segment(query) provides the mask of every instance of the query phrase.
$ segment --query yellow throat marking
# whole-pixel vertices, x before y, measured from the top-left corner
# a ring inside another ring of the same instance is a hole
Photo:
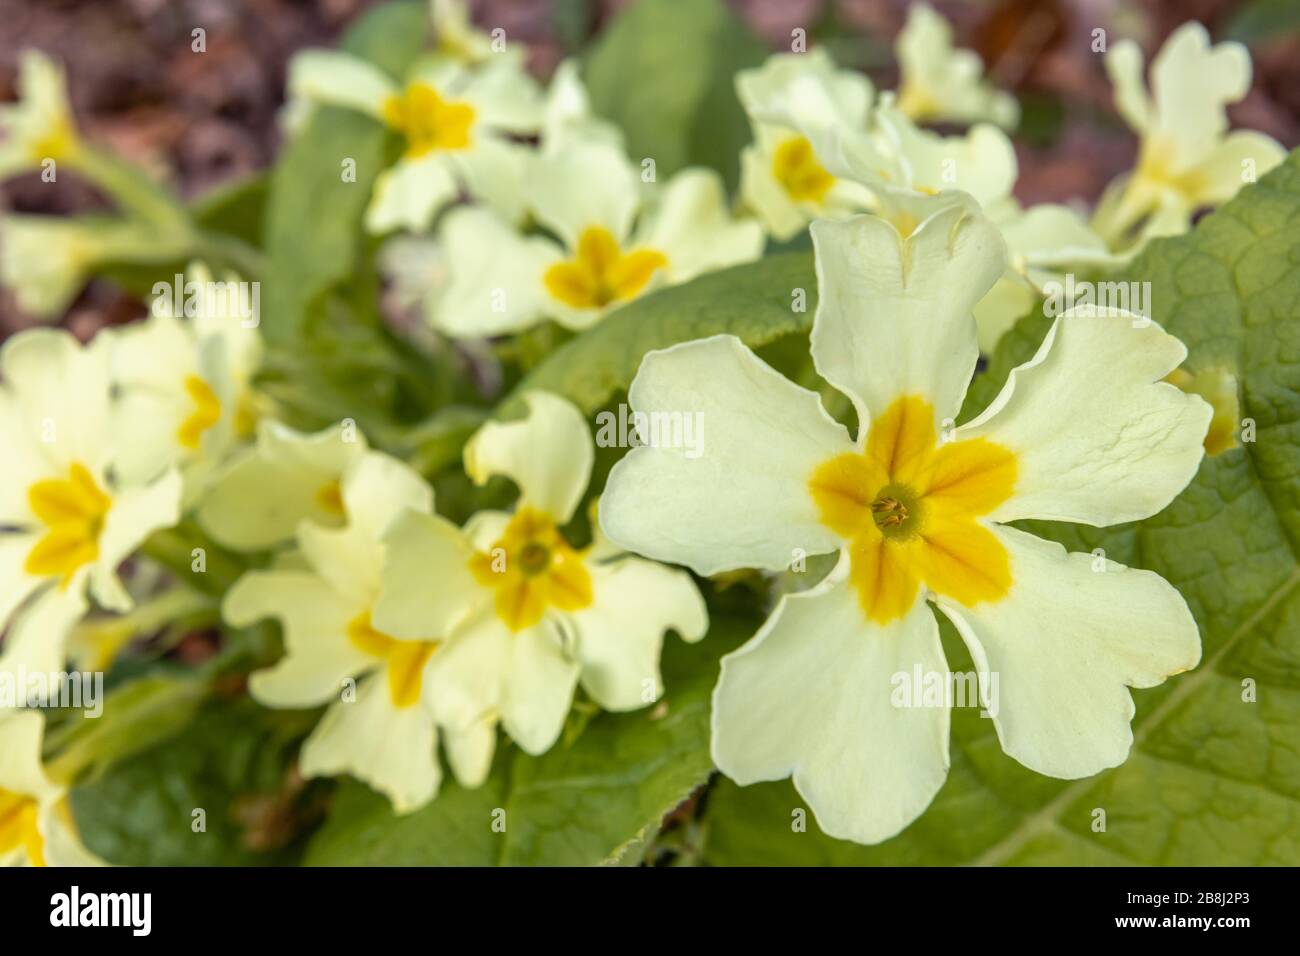
[[[581,555],[567,543],[550,517],[537,509],[523,508],[514,515],[501,536],[488,553],[478,552],[470,559],[470,570],[481,584],[495,591],[495,608],[500,619],[513,631],[521,631],[538,624],[549,607],[573,612],[589,606],[593,598],[591,578]]]
[[[1008,554],[995,535],[977,520],[1007,499],[1014,490],[1018,466],[1016,456],[1002,445],[980,438],[938,443],[931,404],[918,396],[905,396],[894,401],[870,426],[864,450],[837,455],[816,467],[809,480],[809,489],[823,524],[849,543],[851,580],[867,619],[884,624],[902,617],[914,606],[921,586],[968,606],[1005,597],[1012,583]]]
[[[72,463],[66,479],[47,479],[35,482],[28,489],[29,508],[46,531],[29,552],[23,568],[30,575],[61,577],[61,587],[66,587],[74,574],[80,567],[97,559],[99,555],[99,538],[112,503],[110,496],[100,488],[91,472],[81,463]]]

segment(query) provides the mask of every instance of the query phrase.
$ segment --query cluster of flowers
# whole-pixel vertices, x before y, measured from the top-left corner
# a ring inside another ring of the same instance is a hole
[[[918,5],[897,47],[904,80],[896,97],[816,52],[778,55],[735,80],[755,136],[743,155],[738,215],[715,171],[687,168],[662,184],[625,154],[619,132],[592,114],[574,66],[562,64],[545,92],[454,4],[434,3],[437,47],[398,88],[375,67],[340,52],[304,52],[291,65],[292,123],[320,103],[360,110],[404,137],[405,154],[377,180],[365,219],[369,231],[420,233],[419,273],[396,276],[421,293],[430,324],[450,338],[502,336],[550,319],[577,331],[656,286],[759,257],[766,243],[811,227],[820,292],[811,345],[817,372],[853,402],[857,437],[731,335],[690,342],[647,355],[629,393],[636,410],[701,412],[710,422],[707,454],[660,446],[635,448],[614,469],[592,517],[591,542],[576,548],[565,530],[586,497],[595,455],[589,422],[562,397],[530,391],[524,419],[485,424],[464,448],[464,470],[476,484],[504,475],[519,489],[513,512],[479,511],[462,528],[435,514],[432,487],[405,462],[370,448],[350,420],[313,435],[287,428],[256,384],[264,349],[257,330],[222,299],[180,309],[160,297],[147,320],[80,344],[68,333],[40,328],[11,337],[0,350],[0,421],[7,452],[0,493],[0,670],[56,671],[80,653],[107,667],[123,640],[80,647],[85,615],[133,606],[117,570],[159,532],[191,519],[221,547],[262,557],[224,596],[221,613],[232,627],[279,619],[285,656],[250,679],[251,696],[268,707],[328,707],[301,751],[304,775],[354,774],[388,796],[397,813],[424,806],[440,787],[439,743],[457,780],[472,788],[488,775],[499,725],[530,755],[548,751],[560,734],[578,684],[604,710],[636,710],[662,695],[658,658],[667,631],[695,641],[708,630],[706,606],[685,565],[702,577],[747,567],[780,572],[800,553],[839,552],[837,567],[815,588],[783,598],[753,640],[725,659],[713,704],[713,755],[738,783],[792,777],[827,833],[870,843],[897,833],[924,810],[947,775],[948,711],[891,707],[889,676],[915,666],[946,671],[933,605],[955,625],[980,668],[1002,674],[998,737],[1013,758],[1052,777],[1082,777],[1123,761],[1131,744],[1129,687],[1151,686],[1199,661],[1199,635],[1182,597],[1157,575],[1068,553],[1005,523],[1033,517],[1103,526],[1145,518],[1165,507],[1196,473],[1212,409],[1164,380],[1185,358],[1184,346],[1153,324],[1099,309],[1067,313],[981,416],[952,428],[978,359],[1058,271],[1113,263],[1238,190],[1245,160],[1261,174],[1281,159],[1279,146],[1256,133],[1227,133],[1223,106],[1245,94],[1251,65],[1239,45],[1210,46],[1201,27],[1180,29],[1155,61],[1149,98],[1135,46],[1118,43],[1107,56],[1121,114],[1142,134],[1140,166],[1111,187],[1091,221],[1068,206],[1019,207],[1013,199],[1015,101],[991,89],[935,12]],[[0,710],[0,862],[85,862],[65,800],[67,784],[42,769],[42,713]],[[48,157],[114,182],[71,125],[59,70],[34,53],[23,62],[23,102],[4,112],[0,174],[39,167]],[[36,312],[64,306],[102,254],[45,223],[7,222],[3,277]],[[942,136],[919,127],[924,122],[975,123],[964,136]],[[214,278],[197,263],[189,277],[208,288]]]

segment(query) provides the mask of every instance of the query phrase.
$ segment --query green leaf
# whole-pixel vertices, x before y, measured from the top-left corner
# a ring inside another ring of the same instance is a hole
[[[1197,669],[1149,690],[1135,691],[1134,749],[1125,765],[1084,780],[1059,781],[1030,773],[1001,752],[992,724],[968,710],[954,710],[951,775],[928,812],[901,835],[873,848],[827,839],[808,815],[807,832],[792,831],[792,812],[803,805],[788,782],[741,789],[725,782],[710,797],[708,860],[713,863],[996,864],[1300,865],[1300,567],[1300,269],[1300,153],[1293,153],[1282,167],[1200,222],[1192,234],[1155,243],[1118,278],[1150,281],[1154,318],[1189,346],[1188,372],[1231,375],[1238,384],[1242,417],[1255,423],[1256,439],[1204,461],[1194,481],[1167,510],[1143,522],[1104,530],[1027,521],[1024,527],[1079,552],[1101,547],[1112,560],[1157,571],[1181,591],[1200,626],[1205,655]],[[1013,366],[1031,357],[1050,323],[1038,314],[1026,318],[1001,342],[988,371],[975,382],[963,418],[988,404]],[[968,656],[945,628],[952,669],[969,668]],[[1105,832],[1092,830],[1096,809],[1105,810]],[[1258,700],[1243,700],[1246,680]]]
[[[684,284],[661,289],[616,310],[591,329],[574,338],[551,354],[522,381],[513,394],[541,388],[566,397],[587,412],[593,412],[630,384],[645,353],[686,341],[724,333],[734,334],[754,348],[790,333],[808,331],[816,306],[816,287],[811,253],[799,252],[767,257],[759,261],[708,274]],[[803,312],[794,310],[796,289],[806,293]]]
[[[445,780],[439,796],[423,810],[395,818],[386,799],[356,782],[343,784],[328,822],[310,844],[305,863],[321,865],[580,865],[635,861],[638,851],[658,830],[662,818],[707,779],[712,769],[708,745],[709,698],[717,676],[717,659],[752,634],[757,622],[742,618],[719,618],[701,643],[687,646],[671,635],[666,641],[663,664],[666,695],[658,704],[629,714],[597,714],[572,742],[559,741],[548,753],[535,759],[504,743],[488,782],[472,791]],[[504,830],[492,828],[494,821],[504,819]]]
[[[376,64],[396,81],[403,80],[410,65],[419,57],[431,37],[428,4],[419,0],[397,0],[379,6],[362,17],[351,27],[340,43],[341,49]]]
[[[219,187],[201,197],[191,208],[196,222],[203,228],[235,238],[254,246],[261,242],[271,179],[266,173],[260,172],[230,184]]]
[[[605,32],[587,58],[585,75],[595,112],[617,123],[625,133],[629,154],[635,159],[654,158],[657,176],[663,178],[689,165],[705,165],[719,171],[732,189],[738,178],[738,155],[750,138],[748,123],[733,86],[736,71],[763,63],[767,51],[742,22],[718,0],[645,0],[629,6]]]
[[[294,860],[297,847],[274,839],[279,831],[291,836],[295,830],[292,798],[297,792],[289,789],[289,799],[276,799],[286,786],[286,770],[298,741],[315,717],[312,713],[267,711],[247,699],[236,702],[222,701],[206,707],[184,733],[117,766],[114,771],[72,790],[73,813],[87,847],[116,865],[157,866],[282,864]],[[195,831],[196,810],[202,810],[206,829]]]

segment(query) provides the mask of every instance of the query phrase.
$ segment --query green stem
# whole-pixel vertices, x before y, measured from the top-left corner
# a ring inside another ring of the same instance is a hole
[[[99,148],[82,144],[69,158],[69,163],[75,170],[110,196],[120,208],[137,218],[169,232],[190,235],[193,231],[188,213],[182,204],[161,184],[156,182],[136,167]]]

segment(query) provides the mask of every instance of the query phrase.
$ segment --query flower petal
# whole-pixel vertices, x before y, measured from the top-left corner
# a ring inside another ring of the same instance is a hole
[[[761,255],[765,241],[762,228],[756,220],[735,220],[730,214],[724,185],[717,173],[707,169],[691,168],[678,173],[669,180],[654,208],[651,223],[638,238],[636,246],[644,246],[667,255],[669,280],[674,283],[684,282],[702,273],[753,260]]]
[[[708,628],[708,615],[702,598],[689,574],[645,560],[627,557],[603,565],[589,564],[595,597],[588,608],[568,615],[577,634],[577,657],[582,666],[581,679],[583,687],[602,708],[609,711],[633,710],[655,702],[664,691],[659,665],[664,633],[673,629],[686,641],[700,640]]]
[[[519,331],[537,324],[544,317],[548,303],[542,277],[549,266],[561,258],[561,251],[550,240],[539,237],[524,237],[489,210],[471,207],[449,212],[443,227],[451,282],[429,313],[435,326],[453,337],[484,337]]]
[[[948,673],[933,612],[920,600],[907,615],[884,627],[867,623],[852,588],[846,583],[847,561],[843,559],[834,573],[810,591],[786,596],[752,640],[722,660],[722,673],[713,696],[712,755],[720,770],[741,785],[791,776],[827,835],[872,844],[897,834],[921,814],[943,784],[948,770],[949,709],[894,706],[894,674],[910,675],[918,665],[924,673]]]
[[[1183,25],[1170,36],[1152,62],[1151,75],[1156,121],[1152,134],[1173,143],[1181,164],[1202,158],[1229,126],[1225,105],[1241,100],[1251,88],[1251,57],[1242,43],[1226,42],[1211,46],[1209,34],[1201,24],[1192,21]]]
[[[851,398],[858,413],[860,435],[865,435],[868,423],[899,397],[916,394],[932,402],[937,426],[957,415],[979,355],[972,309],[1006,268],[1006,249],[997,228],[984,216],[953,205],[924,220],[906,240],[889,222],[870,215],[837,222],[818,221],[812,225],[820,297],[812,334],[812,353],[819,374]]]
[[[620,244],[627,237],[640,202],[640,180],[626,156],[615,146],[605,143],[572,143],[552,154],[544,154],[537,157],[528,177],[527,194],[533,198],[533,208],[538,219],[557,234],[569,249],[576,249],[580,235],[590,226],[604,227]]]
[[[1152,122],[1154,108],[1147,93],[1143,72],[1144,60],[1141,50],[1134,41],[1126,39],[1115,43],[1105,55],[1104,65],[1114,91],[1115,106],[1117,111],[1135,132],[1144,133]]]
[[[42,742],[45,720],[42,712],[35,710],[24,710],[0,717],[0,773],[0,789],[40,799],[55,789],[44,772],[42,760]]]
[[[118,611],[130,609],[132,602],[117,577],[116,568],[155,531],[174,526],[180,519],[182,484],[181,476],[173,467],[147,486],[128,488],[116,497],[106,517],[99,539],[99,555],[90,573],[91,587],[97,601],[104,607]]]
[[[1197,168],[1195,178],[1195,201],[1202,205],[1217,205],[1233,197],[1247,183],[1277,167],[1286,158],[1286,151],[1279,143],[1263,133],[1247,130],[1238,130],[1227,135]]]
[[[458,782],[465,788],[476,788],[485,781],[490,771],[496,742],[496,719],[493,715],[456,729],[442,727],[442,739],[448,762]]]
[[[339,701],[333,703],[303,746],[300,763],[303,776],[312,777],[349,773],[388,796],[397,814],[409,813],[427,804],[437,793],[442,775],[436,756],[436,729],[431,715],[420,705],[396,709],[390,699],[387,681],[381,673],[360,681],[355,702]]]
[[[31,329],[8,338],[0,348],[0,377],[16,405],[29,445],[42,455],[53,471],[64,473],[73,462],[80,462],[93,473],[101,474],[109,449],[110,338],[102,335],[85,347],[63,329]]]
[[[324,50],[304,50],[295,55],[288,66],[287,89],[289,97],[302,97],[312,101],[363,112],[382,120],[384,102],[397,92],[395,85],[383,71],[369,62],[340,51]]]
[[[1186,346],[1148,320],[1127,313],[1102,311],[1090,306],[1073,309],[1057,319],[1033,359],[1013,370],[1000,394],[980,416],[955,431],[954,438],[984,437],[1012,451],[1017,457],[1017,478],[1013,495],[986,516],[995,522],[1037,518],[1105,526],[1145,518],[1163,509],[1191,481],[1203,456],[1202,442],[1213,413],[1207,402],[1161,380],[1185,358]]]
[[[436,515],[407,511],[395,519],[384,538],[386,554],[381,589],[372,609],[372,622],[380,632],[404,639],[440,640],[485,605],[491,605],[493,593],[479,584],[470,570],[470,560],[476,553],[470,539],[446,519]]]
[[[513,636],[513,649],[507,663],[507,680],[501,709],[503,727],[526,753],[536,756],[548,750],[558,738],[569,710],[579,672],[579,663],[566,653],[558,631],[545,622],[541,625],[519,632]]]
[[[197,521],[220,544],[238,550],[261,550],[290,540],[302,519],[336,526],[343,520],[340,481],[348,466],[367,450],[362,434],[339,425],[311,434],[301,433],[278,423],[267,421],[260,425],[256,445],[236,456],[218,478],[197,509]]]
[[[221,607],[224,619],[233,627],[246,627],[266,618],[276,618],[281,622],[286,653],[273,667],[255,672],[248,682],[252,696],[265,706],[291,708],[312,707],[337,699],[342,690],[342,679],[356,675],[376,662],[348,639],[348,624],[366,609],[340,596],[326,581],[314,574],[298,571],[248,571],[228,592]]]
[[[426,230],[435,214],[458,196],[459,186],[443,153],[433,152],[417,159],[401,159],[397,164],[381,173],[376,179],[372,196],[366,212],[365,225],[369,233],[378,234],[401,228],[416,233]]]
[[[562,526],[571,518],[587,488],[594,459],[594,446],[587,422],[573,404],[550,393],[534,390],[523,394],[529,412],[523,421],[487,423],[478,430],[464,448],[464,461],[467,474],[480,486],[496,474],[510,478],[520,489],[519,507],[541,510]]]
[[[7,625],[10,616],[46,578],[29,574],[25,570],[26,561],[32,549],[43,535],[39,532],[27,533],[0,534],[0,634]]]
[[[1086,777],[1124,762],[1132,744],[1131,720],[1135,710],[1128,687],[1151,687],[1198,664],[1201,650],[1197,627],[1181,595],[1159,575],[1106,561],[1101,571],[1092,555],[1067,553],[1061,546],[1005,526],[992,529],[1010,553],[1013,585],[1005,599],[968,608],[940,596],[935,601],[962,635],[980,672],[997,676],[996,695],[984,702],[994,719],[1004,751],[1032,770],[1064,779]]]
[[[45,799],[41,806],[38,826],[44,841],[45,865],[52,867],[98,867],[109,865],[89,850],[79,836],[66,794],[57,793]]]
[[[22,695],[21,675],[39,673],[48,674],[61,672],[65,667],[67,638],[74,626],[87,612],[87,602],[80,592],[72,589],[63,592],[55,586],[42,591],[13,617],[0,652],[0,674],[9,675],[17,697]],[[0,723],[12,715],[8,708],[0,706]]]
[[[530,147],[486,134],[467,151],[450,154],[448,158],[471,195],[487,203],[509,223],[520,223],[525,217],[528,197],[524,189],[524,180],[528,164],[534,152]]]
[[[816,466],[854,447],[844,429],[827,414],[816,394],[793,384],[758,358],[734,336],[721,335],[646,354],[630,390],[630,402],[638,415],[645,414],[650,444],[632,449],[612,470],[600,504],[600,520],[606,535],[619,546],[656,559],[685,564],[703,576],[741,567],[784,569],[802,552],[810,555],[838,548],[839,538],[821,523],[808,483]],[[695,430],[695,442],[673,440],[672,429],[656,427],[656,416],[679,416],[683,438],[688,424]]]

